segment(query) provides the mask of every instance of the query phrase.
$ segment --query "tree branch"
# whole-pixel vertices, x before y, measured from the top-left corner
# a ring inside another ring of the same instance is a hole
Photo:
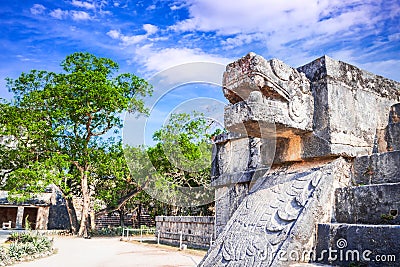
[[[129,193],[122,197],[118,200],[118,204],[114,207],[108,207],[100,210],[95,213],[95,217],[97,218],[97,217],[105,215],[114,211],[119,210],[131,199],[134,197],[143,190],[142,188],[138,187],[133,190],[129,192]]]
[[[84,170],[84,168],[76,161],[72,161],[72,163],[75,167],[76,166],[77,169],[82,173]]]
[[[91,136],[99,136],[104,134],[109,130],[112,128],[111,123],[109,120],[107,123],[107,126],[103,131],[99,132],[91,132]]]

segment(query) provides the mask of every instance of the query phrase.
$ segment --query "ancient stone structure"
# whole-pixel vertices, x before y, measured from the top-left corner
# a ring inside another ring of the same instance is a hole
[[[351,263],[375,266],[374,257],[380,254],[389,254],[400,251],[400,228],[398,219],[400,180],[400,109],[400,83],[369,73],[349,64],[324,56],[310,63],[295,69],[276,59],[268,60],[252,53],[228,65],[223,80],[223,92],[231,104],[225,108],[225,126],[231,133],[217,137],[212,173],[212,183],[216,190],[216,230],[217,240],[199,266],[296,266],[302,262],[317,262],[347,266]],[[395,262],[386,262],[386,266],[400,266],[400,254]],[[327,252],[342,253],[343,257],[327,256]],[[364,256],[365,251],[372,252]]]
[[[5,223],[11,222],[10,228],[15,229],[23,229],[27,227],[25,222],[29,222],[31,229],[36,230],[70,229],[70,226],[68,214],[64,199],[61,193],[54,185],[47,188],[46,193],[39,194],[34,198],[23,203],[15,203],[9,200],[7,191],[0,191],[0,228]]]
[[[182,244],[190,248],[200,248],[205,249],[210,247],[211,242],[215,239],[214,222],[215,218],[211,216],[156,216],[156,235],[159,239],[160,243],[179,246],[182,238]]]

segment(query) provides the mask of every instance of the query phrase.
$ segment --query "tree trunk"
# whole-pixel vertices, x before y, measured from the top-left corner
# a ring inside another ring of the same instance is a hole
[[[124,214],[123,210],[118,210],[120,218],[120,226],[123,227],[124,227]]]
[[[90,222],[91,230],[95,230],[96,228],[96,224],[95,219],[96,219],[94,210],[92,209],[90,213]]]
[[[90,195],[88,187],[88,178],[85,170],[84,169],[81,175],[81,185],[82,197],[83,201],[81,218],[80,227],[78,235],[82,237],[88,237],[88,225],[89,221],[88,220],[89,216],[90,204]]]
[[[66,203],[70,224],[72,234],[76,235],[78,232],[78,227],[79,227],[76,213],[75,206],[74,208],[72,197],[65,197]]]
[[[143,205],[139,204],[138,215],[138,224],[139,228],[141,228],[142,222],[141,218],[142,216],[141,212],[142,214],[142,206]]]

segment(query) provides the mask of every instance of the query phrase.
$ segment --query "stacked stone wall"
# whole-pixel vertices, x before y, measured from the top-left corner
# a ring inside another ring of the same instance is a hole
[[[214,239],[214,230],[215,218],[212,216],[156,216],[156,234],[159,239],[160,243],[179,246],[181,237],[182,235],[182,244],[184,244],[191,248],[209,248],[210,244]]]

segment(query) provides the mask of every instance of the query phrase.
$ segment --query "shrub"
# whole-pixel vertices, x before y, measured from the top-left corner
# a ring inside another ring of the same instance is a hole
[[[37,234],[33,234],[32,232],[24,232],[20,233],[14,232],[9,236],[8,241],[12,243],[6,248],[0,245],[0,266],[9,265],[16,261],[21,261],[26,257],[52,251],[53,240],[49,239],[48,237]]]
[[[90,235],[93,236],[118,236],[122,235],[122,227],[110,227],[108,228],[104,228],[92,230],[90,230]]]
[[[2,246],[0,246],[0,263],[4,263],[2,264],[7,265],[12,264],[12,261],[9,254],[9,251]]]

